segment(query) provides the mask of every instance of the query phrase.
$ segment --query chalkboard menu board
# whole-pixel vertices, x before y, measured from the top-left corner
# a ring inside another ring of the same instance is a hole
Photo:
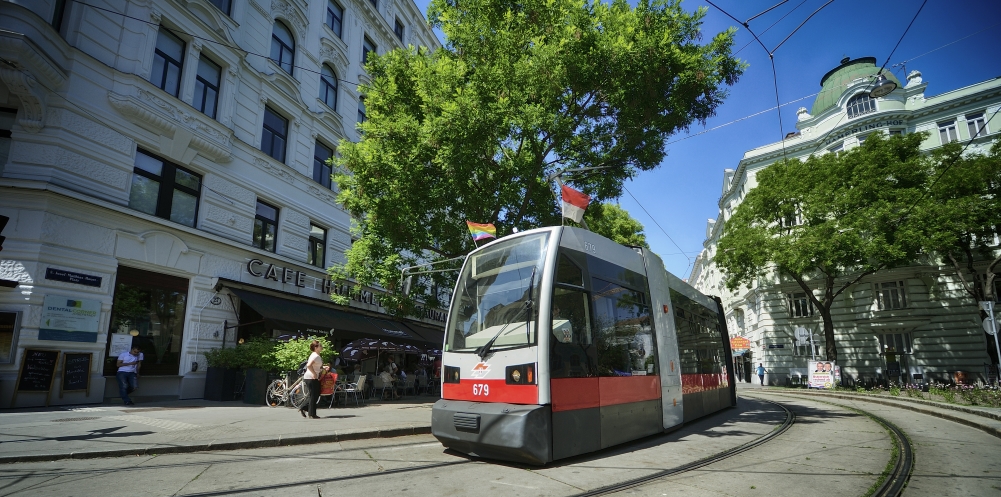
[[[32,349],[25,349],[17,381],[12,404],[16,401],[17,392],[50,392],[60,352],[56,350]],[[49,401],[47,394],[46,399],[46,407]]]
[[[63,367],[60,397],[67,391],[86,391],[89,397],[90,375],[91,364],[93,353],[78,353],[68,352],[63,354]]]

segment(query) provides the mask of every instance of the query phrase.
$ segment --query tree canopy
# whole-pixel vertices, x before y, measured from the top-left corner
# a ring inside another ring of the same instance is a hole
[[[331,269],[334,276],[395,289],[402,267],[418,262],[462,256],[474,247],[464,221],[495,223],[499,235],[560,222],[560,211],[554,187],[546,180],[553,172],[576,168],[606,166],[600,174],[574,175],[570,182],[597,202],[619,197],[623,180],[656,166],[664,159],[666,137],[712,116],[745,67],[732,53],[734,29],[719,33],[703,43],[701,23],[706,11],[684,12],[678,0],[641,0],[635,9],[623,0],[606,3],[577,0],[527,0],[518,2],[434,0],[429,7],[429,23],[443,32],[448,43],[440,50],[409,47],[370,57],[366,67],[371,82],[360,87],[367,111],[360,142],[341,142],[336,175],[340,201],[358,221],[355,244],[348,251],[346,264]],[[410,312],[412,302],[389,295],[382,299],[395,312]],[[438,283],[444,286],[450,275],[437,275]],[[428,278],[417,286],[434,283]]]
[[[849,151],[810,157],[804,161],[792,159],[776,163],[756,173],[758,185],[751,189],[726,224],[718,244],[715,262],[726,276],[727,288],[733,289],[773,270],[782,278],[792,279],[808,297],[823,319],[827,360],[837,360],[838,355],[830,309],[836,297],[866,276],[881,270],[913,262],[925,244],[925,234],[915,204],[927,187],[933,162],[932,158],[921,153],[920,145],[926,134],[918,133],[884,139],[880,133],[872,133],[862,145]]]
[[[591,231],[610,239],[620,244],[632,246],[649,247],[646,240],[643,225],[618,204],[608,203],[590,204],[583,218]]]

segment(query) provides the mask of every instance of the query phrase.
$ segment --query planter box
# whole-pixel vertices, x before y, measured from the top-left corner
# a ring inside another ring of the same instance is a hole
[[[269,381],[269,374],[263,369],[256,368],[246,369],[246,373],[245,389],[243,397],[243,402],[247,404],[266,405],[266,392]]]
[[[240,370],[217,367],[209,367],[207,370],[203,397],[205,400],[220,401],[231,401],[235,399],[235,392],[240,374]]]

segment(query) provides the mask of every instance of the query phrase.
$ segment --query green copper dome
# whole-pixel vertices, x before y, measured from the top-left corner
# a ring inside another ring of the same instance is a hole
[[[879,70],[874,57],[863,57],[852,60],[844,59],[840,65],[823,76],[821,80],[822,88],[813,105],[811,113],[814,117],[835,105],[849,83],[860,78],[866,78],[876,75]],[[889,71],[884,70],[883,75],[888,79],[896,83],[899,88],[903,86],[897,78]]]

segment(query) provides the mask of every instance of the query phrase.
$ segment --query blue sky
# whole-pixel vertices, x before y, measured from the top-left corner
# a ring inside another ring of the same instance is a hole
[[[735,168],[744,151],[776,141],[786,132],[795,131],[796,111],[800,106],[811,108],[813,97],[782,107],[784,129],[780,131],[775,110],[692,138],[686,137],[775,106],[775,91],[768,55],[742,26],[736,35],[735,50],[751,43],[737,55],[750,65],[714,118],[670,138],[666,158],[658,169],[642,173],[625,187],[639,200],[639,204],[625,193],[620,204],[644,224],[650,245],[664,260],[668,270],[682,278],[688,278],[690,263],[702,248],[707,218],[716,218],[724,168]],[[919,0],[836,0],[814,16],[775,53],[779,98],[783,104],[819,92],[820,78],[845,56],[853,58],[873,56],[882,66],[921,5]],[[1001,0],[929,0],[887,64],[903,80],[902,68],[890,66],[907,60],[906,70],[921,70],[929,96],[1001,76]],[[770,50],[827,0],[791,0],[749,23]],[[742,21],[776,4],[780,0],[712,0],[717,5]],[[703,5],[709,8],[703,24],[704,39],[737,24],[705,2],[685,1],[682,7],[691,12]],[[415,0],[424,13],[430,0]],[[940,49],[944,45],[980,31],[975,35]]]

